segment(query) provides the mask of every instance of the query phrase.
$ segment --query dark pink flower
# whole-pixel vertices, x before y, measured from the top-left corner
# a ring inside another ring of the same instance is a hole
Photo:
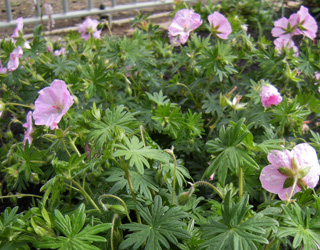
[[[297,46],[295,46],[294,42],[289,38],[287,38],[283,36],[280,37],[274,40],[275,47],[278,51],[278,54],[281,54],[284,50],[285,48],[290,49],[292,48],[295,56],[299,56],[299,51]]]
[[[13,71],[17,69],[19,65],[19,57],[20,59],[23,55],[23,52],[21,47],[19,45],[17,48],[13,50],[10,54],[10,58],[8,63],[7,66],[8,71]]]
[[[26,123],[23,124],[23,127],[28,129],[25,132],[24,138],[23,142],[25,146],[26,141],[28,140],[30,146],[32,143],[32,141],[33,139],[31,135],[33,133],[32,118],[32,113],[33,112],[29,111],[26,117]]]
[[[59,123],[62,117],[66,114],[69,109],[74,103],[73,98],[70,94],[64,81],[60,80],[54,80],[50,86],[43,89],[39,91],[39,96],[35,102],[35,109],[33,113],[33,118],[36,125],[45,125],[51,128],[51,130],[58,128],[57,124]]]
[[[17,25],[11,37],[14,38],[20,38],[18,37],[22,36],[23,30],[23,18],[21,17],[20,16],[17,20]]]
[[[282,100],[282,98],[280,94],[277,89],[273,85],[269,85],[267,86],[263,86],[260,95],[262,104],[264,108],[270,107],[273,105],[278,105]]]
[[[220,38],[223,39],[227,39],[229,34],[232,32],[232,29],[230,24],[227,18],[222,14],[221,14],[217,11],[212,14],[208,16],[208,20],[211,28],[214,33]]]
[[[94,19],[92,20],[91,18],[87,17],[83,23],[79,25],[78,30],[79,33],[81,33],[81,37],[85,40],[89,40],[91,34],[95,39],[100,39],[101,30],[97,30],[97,27],[99,23],[100,22]]]
[[[301,190],[299,183],[301,183],[309,188],[314,188],[317,184],[319,180],[320,171],[320,167],[318,161],[317,153],[313,147],[306,143],[302,143],[294,147],[292,151],[286,150],[283,151],[273,150],[268,154],[268,159],[271,164],[263,168],[260,176],[260,180],[263,188],[272,193],[278,194],[281,200],[286,200],[289,196],[292,190],[293,186],[285,187],[284,185],[287,179],[297,176],[299,180],[298,185],[296,185],[293,191],[293,195]],[[292,176],[289,174],[292,173]]]
[[[182,9],[177,12],[172,22],[168,28],[170,41],[174,43],[175,45],[178,41],[181,45],[186,43],[191,31],[192,31],[198,28],[202,23],[201,16],[193,11],[191,10],[186,9]]]
[[[292,14],[288,19],[284,17],[274,22],[274,27],[271,32],[272,32],[273,37],[280,37],[288,39],[295,35],[299,35],[301,33],[300,32],[297,27],[299,22],[299,15],[297,14]]]
[[[316,35],[318,28],[316,20],[309,14],[308,8],[301,6],[299,11],[297,13],[299,17],[299,22],[298,27],[301,32],[303,35],[308,37],[313,40],[316,36]]]

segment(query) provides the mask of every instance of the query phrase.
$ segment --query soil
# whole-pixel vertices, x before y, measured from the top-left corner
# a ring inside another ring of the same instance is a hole
[[[123,11],[115,13],[112,13],[112,32],[117,35],[122,35],[131,33],[131,24],[128,22],[125,23],[121,22],[121,25],[117,24],[119,20],[122,20],[128,18],[132,18],[136,16],[138,12],[148,14],[157,14],[172,11],[173,9],[173,5],[163,5],[165,6],[142,9],[138,10],[134,9],[130,11]],[[12,19],[14,20],[20,17],[26,18],[35,16],[36,11],[35,0],[11,0],[11,5]],[[62,20],[55,20],[54,30],[61,30],[62,28],[75,27],[82,23],[85,17],[81,17],[77,18],[74,18]],[[59,13],[63,13],[63,8],[62,1],[54,0],[40,0],[41,12],[45,14],[44,3],[51,4],[54,14]],[[67,0],[69,12],[80,10],[84,10],[88,8],[88,0]],[[112,1],[100,0],[92,0],[92,8],[107,8],[111,6]],[[6,22],[7,20],[5,1],[0,1],[0,22]],[[12,34],[15,28],[16,27],[9,27],[7,28],[0,28],[0,38],[3,38]],[[167,27],[168,26],[162,23],[166,23],[172,18],[168,16],[166,17],[157,18],[151,21],[156,24],[162,24],[161,26]],[[37,24],[24,24],[24,34],[30,34]],[[116,5],[122,5],[134,2],[129,0],[117,0]],[[107,17],[95,16],[90,17],[97,19],[105,18]],[[138,2],[145,2],[150,0],[138,0]]]

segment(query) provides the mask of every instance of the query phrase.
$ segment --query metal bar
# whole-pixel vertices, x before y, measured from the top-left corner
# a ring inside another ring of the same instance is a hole
[[[93,6],[92,0],[88,0],[88,10],[90,10],[94,7]]]
[[[59,20],[69,18],[74,18],[93,15],[100,15],[122,11],[132,10],[145,8],[162,6],[172,4],[174,3],[174,0],[163,0],[161,1],[154,2],[152,1],[148,2],[144,2],[134,3],[123,5],[117,5],[113,7],[105,8],[107,9],[102,10],[98,8],[93,8],[90,10],[85,10],[75,11],[64,13],[53,14],[52,17],[55,20]],[[24,18],[23,22],[25,24],[40,23],[41,21],[40,17],[32,17],[30,18]],[[17,21],[16,20],[12,20],[9,22],[0,22],[0,28],[13,27],[17,25]],[[49,16],[45,15],[41,17],[43,21],[47,21]],[[195,0],[188,0],[185,2],[198,2]],[[8,1],[9,3],[9,0],[5,0]]]
[[[64,14],[67,14],[68,10],[68,7],[67,0],[62,0]]]
[[[36,3],[36,17],[40,17],[41,15],[41,13],[40,0],[37,0]]]
[[[5,0],[6,7],[7,17],[7,21],[10,22],[12,21],[12,17],[11,8],[10,0]]]

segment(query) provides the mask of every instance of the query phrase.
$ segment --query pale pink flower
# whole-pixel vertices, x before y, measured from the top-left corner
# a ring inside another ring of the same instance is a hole
[[[271,32],[273,37],[280,37],[288,39],[290,39],[292,36],[300,34],[300,33],[297,27],[299,22],[299,15],[297,14],[292,14],[288,19],[284,17],[274,22],[274,27]]]
[[[23,127],[28,129],[25,132],[24,138],[23,142],[25,146],[26,141],[28,140],[30,146],[32,143],[32,141],[33,139],[31,135],[32,134],[34,130],[33,131],[32,120],[32,113],[33,112],[29,111],[26,117],[26,123],[23,124]]]
[[[100,39],[101,30],[97,30],[97,27],[99,23],[97,20],[87,17],[83,23],[79,25],[78,30],[79,33],[81,33],[81,37],[85,40],[89,40],[91,34],[95,39]]]
[[[54,80],[50,86],[43,89],[38,92],[40,94],[35,103],[35,109],[33,113],[33,118],[36,125],[45,125],[51,128],[51,130],[58,128],[57,124],[59,123],[62,117],[66,114],[69,109],[74,103],[73,98],[70,94],[64,81],[60,80]]]
[[[272,107],[272,105],[278,105],[282,100],[282,98],[280,94],[277,89],[272,85],[269,84],[268,86],[263,86],[260,94],[261,100],[263,107],[267,108],[268,107]]]
[[[7,66],[8,71],[13,71],[17,69],[19,65],[19,57],[20,59],[23,55],[23,51],[21,47],[19,45],[17,48],[13,50],[10,54],[10,58],[8,63]]]
[[[294,52],[294,56],[299,56],[299,50],[297,46],[295,46],[294,42],[289,38],[287,38],[283,36],[280,37],[274,40],[274,42],[276,50],[278,50],[278,54],[281,54],[284,50],[285,48],[290,49],[292,48]]]
[[[315,72],[315,76],[314,76],[317,81],[319,81],[320,79],[320,72]]]
[[[1,59],[0,61],[0,74],[6,74],[7,70],[7,69],[5,66],[4,68],[1,62]]]
[[[214,174],[212,174],[209,178],[210,181],[212,181],[214,177]]]
[[[292,186],[284,187],[284,184],[287,178],[291,177],[280,172],[279,167],[284,169],[289,168],[288,172],[292,172],[294,176],[295,175],[299,175],[304,168],[310,167],[309,172],[302,178],[298,180],[302,183],[309,188],[314,188],[317,184],[319,180],[320,171],[320,167],[318,161],[317,153],[313,147],[306,143],[302,143],[295,146],[292,151],[286,150],[283,151],[273,150],[268,154],[268,159],[271,164],[263,168],[260,176],[260,180],[263,188],[272,193],[278,194],[281,200],[285,200],[289,197],[293,187]],[[301,186],[296,185],[293,191],[293,195],[301,190]]]
[[[215,11],[214,13],[209,15],[208,18],[209,23],[212,30],[219,38],[223,39],[227,39],[229,34],[232,32],[232,29],[230,24],[228,20],[224,15],[219,13],[220,12]]]
[[[27,49],[31,49],[30,42],[28,41],[26,41],[24,42],[22,47]]]
[[[65,55],[66,51],[65,52],[65,48],[61,48],[60,50],[56,50],[53,52],[53,56],[56,56]]]
[[[182,9],[177,12],[172,22],[168,28],[170,41],[173,41],[175,45],[177,41],[181,44],[185,44],[186,43],[191,31],[192,31],[198,28],[202,23],[201,16],[193,11],[191,10],[186,9]],[[173,39],[173,37],[178,37],[179,39],[180,40]]]
[[[18,37],[22,36],[23,28],[23,18],[21,17],[20,16],[17,20],[17,25],[11,37],[14,38],[20,38]]]
[[[299,22],[298,27],[301,32],[300,34],[304,34],[303,35],[308,37],[313,40],[316,36],[316,35],[318,28],[316,20],[309,14],[308,8],[301,6],[299,11],[297,13],[299,17]]]

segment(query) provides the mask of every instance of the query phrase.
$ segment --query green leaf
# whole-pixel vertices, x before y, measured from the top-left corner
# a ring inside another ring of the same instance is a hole
[[[126,146],[119,144],[115,144],[116,150],[112,155],[114,157],[124,157],[125,160],[129,161],[129,166],[131,167],[135,166],[139,173],[142,174],[144,173],[144,166],[150,169],[150,165],[147,159],[152,159],[157,160],[163,162],[167,162],[168,160],[166,153],[161,150],[151,148],[150,146],[144,146],[144,142],[139,142],[139,139],[134,135],[131,140],[126,137],[123,138]]]
[[[320,228],[319,224],[320,218],[319,208],[317,211],[312,217],[310,209],[311,208],[307,207],[301,208],[297,203],[293,203],[290,207],[286,206],[282,204],[281,206],[285,215],[283,222],[277,233],[277,237],[281,239],[289,236],[293,238],[293,242],[292,247],[295,249],[299,247],[303,244],[305,249],[310,250],[314,249],[318,249],[317,243],[320,246]]]
[[[170,208],[167,206],[163,206],[161,197],[157,195],[154,199],[154,204],[151,205],[151,208],[145,207],[139,203],[137,203],[137,208],[145,224],[134,223],[121,225],[120,228],[129,230],[131,233],[127,235],[125,240],[120,244],[119,249],[128,249],[131,245],[133,249],[138,249],[142,244],[146,243],[144,249],[149,250],[171,249],[170,244],[177,245],[178,243],[178,239],[186,239],[190,238],[190,234],[184,229],[185,223],[181,221],[183,219],[188,215],[181,211],[179,207],[174,207]]]
[[[253,211],[251,209],[252,206],[248,205],[249,196],[247,195],[243,196],[241,200],[235,204],[231,200],[230,192],[228,192],[225,198],[222,213],[222,218],[219,222],[212,219],[201,227],[202,234],[205,242],[200,245],[200,249],[212,249],[216,250],[218,249],[225,250],[223,249],[254,250],[258,250],[257,243],[268,244],[266,233],[268,228],[274,227],[278,225],[277,221],[260,213],[256,213],[252,216]]]
[[[42,237],[40,241],[33,243],[35,247],[47,249],[47,248],[52,249],[67,250],[80,249],[99,250],[99,248],[91,244],[94,242],[105,242],[106,240],[104,237],[95,235],[103,231],[105,231],[111,228],[113,224],[111,223],[106,223],[93,226],[89,225],[89,224],[85,226],[85,221],[86,217],[84,204],[82,204],[70,215],[63,215],[59,210],[55,209],[55,219],[54,223],[58,232],[60,232],[65,236],[49,237]]]
[[[98,150],[102,149],[105,143],[107,143],[111,141],[118,140],[122,139],[124,136],[133,134],[133,129],[136,128],[138,123],[134,117],[134,115],[124,110],[126,108],[122,105],[115,108],[105,110],[105,114],[100,121],[88,121],[92,131],[88,134],[88,138],[94,140],[95,143]]]
[[[255,169],[259,169],[258,165],[252,157],[254,155],[252,151],[243,147],[242,142],[249,133],[243,123],[245,119],[243,118],[236,123],[230,126],[226,130],[224,126],[220,129],[219,134],[219,138],[207,142],[208,149],[207,150],[209,153],[218,154],[214,159],[206,170],[203,176],[209,176],[217,171],[218,180],[223,187],[229,169],[235,173],[238,170],[239,166],[246,166],[251,167]]]

